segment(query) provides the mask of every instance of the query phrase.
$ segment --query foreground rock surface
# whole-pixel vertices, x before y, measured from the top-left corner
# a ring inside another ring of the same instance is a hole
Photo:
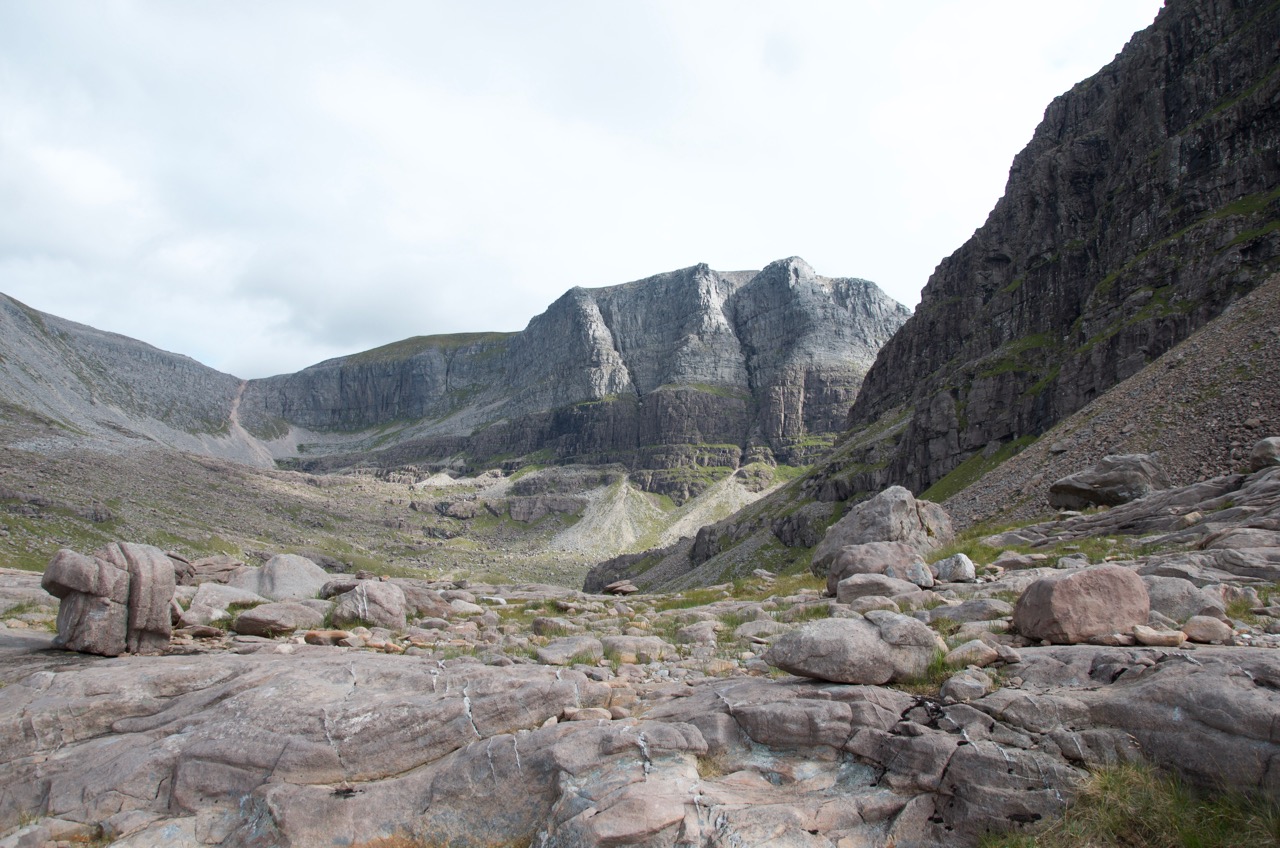
[[[0,639],[6,686],[0,690],[0,723],[6,784],[0,796],[0,827],[15,828],[35,811],[42,821],[72,823],[89,833],[136,828],[127,845],[351,845],[397,836],[462,846],[527,842],[552,846],[654,845],[972,845],[988,827],[1017,828],[1062,811],[1085,767],[1141,756],[1188,769],[1194,780],[1278,792],[1280,749],[1272,729],[1280,719],[1280,653],[1263,649],[1201,648],[1192,659],[1183,652],[1079,646],[1023,649],[1001,688],[949,706],[883,687],[747,677],[628,686],[571,669],[531,665],[504,668],[273,642],[250,654],[79,659],[72,666],[55,664],[37,640]],[[645,717],[605,720],[620,704],[638,699]],[[26,671],[14,674],[17,656],[25,656]]]

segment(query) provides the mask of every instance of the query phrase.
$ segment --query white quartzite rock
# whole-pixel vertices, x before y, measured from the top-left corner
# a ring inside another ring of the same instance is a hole
[[[945,643],[923,623],[889,611],[874,610],[859,618],[828,619],[810,623],[779,637],[765,654],[765,661],[785,671],[802,676],[843,683],[878,684],[911,679],[922,674],[937,652],[945,650]]]
[[[316,598],[325,584],[333,577],[310,560],[294,554],[278,554],[259,568],[246,567],[233,574],[227,584],[231,586],[253,592],[270,600],[299,600]]]
[[[950,519],[942,508],[930,502],[916,500],[907,489],[900,486],[892,486],[868,500],[853,507],[850,512],[830,527],[814,552],[812,569],[819,575],[827,573],[833,560],[845,546],[875,542],[903,542],[921,553],[948,543],[953,536]]]

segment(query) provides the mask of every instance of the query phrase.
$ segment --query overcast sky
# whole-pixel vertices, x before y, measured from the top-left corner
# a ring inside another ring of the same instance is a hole
[[[266,376],[418,334],[519,329],[569,287],[613,285],[702,262],[722,270],[755,268],[797,254],[823,275],[867,277],[910,307],[938,262],[970,237],[1002,193],[1011,159],[1029,140],[1049,101],[1107,63],[1159,11],[1159,0],[1075,0],[1071,3],[903,0],[606,2],[602,0],[451,0],[447,2],[0,0],[0,290],[38,309],[138,338],[242,377]]]

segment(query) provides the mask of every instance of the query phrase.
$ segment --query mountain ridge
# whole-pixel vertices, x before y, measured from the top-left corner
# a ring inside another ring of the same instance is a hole
[[[794,462],[834,435],[878,348],[910,313],[866,280],[820,277],[795,256],[757,271],[717,272],[702,264],[619,285],[568,290],[518,333],[479,332],[413,337],[274,377],[243,380],[149,345],[35,311],[7,297],[1,315],[7,331],[0,343],[0,398],[58,424],[64,433],[123,445],[140,439],[265,467],[280,459],[304,470],[430,462],[466,469],[538,452],[555,461],[621,462],[633,467],[739,465],[750,454]],[[738,455],[725,459],[721,450],[702,451],[703,444],[736,446]]]

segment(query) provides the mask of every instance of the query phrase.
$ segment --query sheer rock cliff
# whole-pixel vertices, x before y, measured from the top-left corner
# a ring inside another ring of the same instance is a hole
[[[839,500],[895,482],[921,492],[978,452],[1039,434],[1185,339],[1280,266],[1280,7],[1273,3],[1190,0],[1169,3],[1150,28],[1136,35],[1113,62],[1051,103],[1032,140],[1012,163],[1005,193],[976,235],[940,264],[923,290],[921,304],[903,329],[881,352],[850,415],[855,430],[907,413],[908,421],[891,453],[846,476],[825,495]]]

